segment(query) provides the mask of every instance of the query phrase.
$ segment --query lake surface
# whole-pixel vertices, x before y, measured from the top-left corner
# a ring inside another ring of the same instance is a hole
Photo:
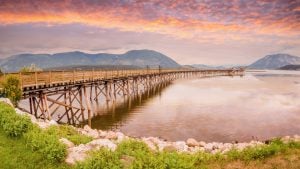
[[[175,81],[170,84],[149,92],[139,97],[127,99],[122,103],[116,104],[110,107],[106,108],[100,106],[98,109],[98,116],[92,119],[92,127],[100,129],[110,129],[119,130],[128,135],[140,137],[145,136],[155,136],[174,141],[179,140],[185,140],[188,138],[194,138],[198,140],[209,141],[229,142],[236,141],[248,141],[254,139],[264,140],[277,136],[300,134],[300,71],[266,71],[264,72],[246,72],[243,77],[238,76],[232,77],[227,76],[208,78],[182,79]]]

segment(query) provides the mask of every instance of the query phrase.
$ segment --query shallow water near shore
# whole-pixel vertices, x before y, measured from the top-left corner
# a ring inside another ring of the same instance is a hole
[[[116,104],[107,108],[99,107],[97,111],[98,115],[92,119],[92,128],[120,130],[126,134],[131,136],[142,137],[154,136],[173,141],[194,138],[198,140],[210,142],[215,141],[219,142],[246,141],[255,139],[262,140],[280,136],[299,134],[300,130],[300,71],[262,71],[260,72],[246,72],[243,77],[238,76],[232,77],[226,76],[209,78],[179,79],[166,86],[147,92],[143,95],[135,98],[126,99],[123,103]]]

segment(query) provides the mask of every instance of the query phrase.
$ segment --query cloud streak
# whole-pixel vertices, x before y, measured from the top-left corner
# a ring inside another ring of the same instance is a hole
[[[191,38],[200,37],[204,34],[210,34],[215,38],[221,38],[215,36],[220,36],[225,33],[230,34],[230,38],[241,38],[243,34],[255,34],[283,36],[290,36],[299,35],[300,25],[300,0],[259,0],[255,1],[235,0],[231,1],[201,0],[189,0],[185,1],[177,0],[107,0],[100,1],[88,0],[68,0],[54,1],[46,0],[42,1],[26,0],[21,1],[13,0],[0,0],[0,24],[7,24],[38,23],[44,23],[48,25],[78,23],[106,28],[116,28],[123,31],[150,32],[165,34],[180,38]]]

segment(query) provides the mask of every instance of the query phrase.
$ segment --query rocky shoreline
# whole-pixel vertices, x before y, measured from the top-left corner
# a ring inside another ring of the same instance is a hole
[[[268,141],[258,141],[254,140],[249,142],[238,143],[238,142],[233,143],[229,143],[213,142],[208,143],[190,138],[185,141],[177,141],[173,142],[169,141],[156,137],[148,137],[134,138],[126,135],[121,132],[99,130],[95,129],[91,129],[87,124],[82,128],[72,127],[80,133],[87,136],[88,136],[94,139],[86,144],[82,144],[75,146],[75,144],[65,138],[60,138],[61,142],[66,145],[68,153],[67,157],[65,161],[69,164],[74,164],[78,161],[82,161],[85,160],[89,151],[99,149],[103,147],[107,148],[113,151],[116,150],[119,143],[127,139],[132,139],[143,142],[149,147],[149,149],[156,152],[161,151],[173,151],[189,153],[203,152],[215,154],[216,153],[225,153],[233,149],[240,151],[248,147],[254,147],[260,145],[268,144]],[[50,121],[38,119],[34,116],[23,111],[17,108],[15,108],[16,113],[22,115],[26,115],[30,117],[32,123],[37,124],[40,128],[45,129],[53,125],[59,125],[53,120]],[[295,141],[300,141],[300,135],[295,135],[293,136],[286,136],[281,138],[284,142]],[[10,99],[1,98],[0,101],[5,102],[13,106],[9,100]]]

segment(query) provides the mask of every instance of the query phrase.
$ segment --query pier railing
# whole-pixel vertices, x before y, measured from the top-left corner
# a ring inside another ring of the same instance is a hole
[[[4,80],[5,76],[10,75],[18,77],[20,80],[22,88],[32,86],[46,85],[50,85],[60,83],[73,83],[89,81],[94,80],[108,79],[121,78],[138,76],[143,75],[159,74],[163,73],[180,72],[190,72],[197,71],[197,72],[201,71],[209,73],[210,72],[222,71],[228,73],[228,71],[233,71],[232,69],[228,70],[208,70],[186,69],[136,69],[134,70],[84,70],[62,71],[43,71],[27,72],[11,73],[1,76],[0,77],[0,82]]]

